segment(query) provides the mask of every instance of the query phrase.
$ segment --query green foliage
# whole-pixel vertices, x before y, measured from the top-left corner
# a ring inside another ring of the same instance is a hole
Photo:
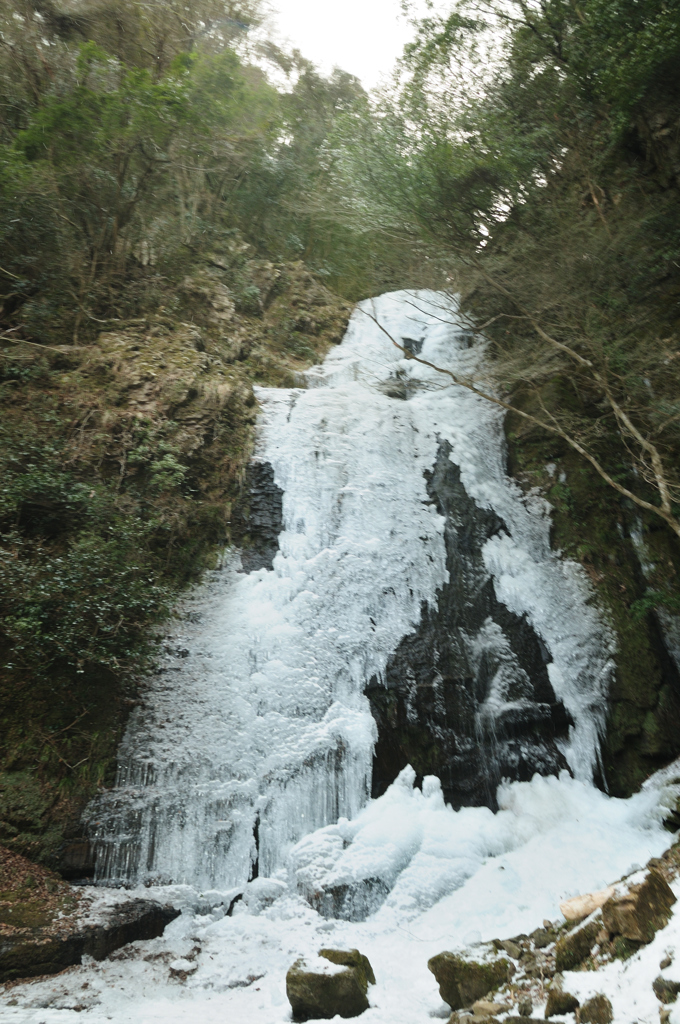
[[[0,491],[0,608],[4,645],[9,652],[3,669],[46,674],[59,662],[82,670],[87,663],[119,669],[148,654],[151,646],[144,625],[166,613],[176,585],[151,547],[160,525],[149,508],[120,498],[111,486],[81,482],[71,473],[58,470],[62,455],[58,447],[21,444],[10,432],[4,431],[3,485]],[[168,451],[151,463],[151,486],[154,491],[179,486],[187,470]]]
[[[680,223],[677,98],[680,93],[679,5],[658,0],[571,3],[561,0],[535,4],[458,1],[449,15],[425,18],[403,59],[398,82],[364,121],[361,148],[348,137],[349,168],[364,181],[365,203],[397,228],[429,239],[433,249],[448,253],[451,277],[464,292],[472,323],[483,324],[492,342],[498,386],[506,394],[545,389],[556,376],[571,380],[571,388],[551,392],[547,409],[537,405],[533,414],[566,432],[595,457],[614,482],[659,508],[666,485],[673,497],[664,514],[674,530],[680,495],[680,377],[675,352],[680,321]]]

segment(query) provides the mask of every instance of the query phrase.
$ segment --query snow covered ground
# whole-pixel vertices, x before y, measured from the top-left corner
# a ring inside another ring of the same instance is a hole
[[[261,879],[250,885],[230,917],[223,911],[232,894],[203,893],[181,886],[139,891],[186,906],[160,939],[130,944],[102,963],[89,962],[53,978],[11,987],[0,998],[0,1020],[6,1024],[93,1024],[111,1020],[119,1024],[225,1024],[282,1024],[291,1018],[285,991],[285,972],[299,955],[314,957],[323,946],[360,949],[372,962],[378,984],[368,989],[371,1007],[361,1018],[364,1024],[421,1024],[450,1015],[426,962],[432,955],[494,938],[504,938],[539,927],[545,919],[560,920],[559,901],[582,892],[597,889],[660,854],[671,840],[659,822],[673,792],[662,777],[628,800],[612,799],[583,783],[565,776],[503,786],[497,815],[481,807],[455,812],[443,805],[436,783],[430,780],[421,794],[404,772],[392,789],[347,825],[344,867],[334,860],[335,869],[355,876],[378,871],[396,883],[391,896],[377,913],[363,923],[324,920],[295,893],[294,869],[300,863],[299,848],[293,855],[290,874],[281,873],[276,885]],[[651,989],[662,955],[680,942],[680,916],[628,962],[611,964],[600,973],[569,973],[564,987],[584,997],[603,990],[614,1002],[617,1024],[657,1024],[659,1004]],[[302,842],[322,857],[327,829]],[[201,901],[213,904],[213,911],[197,913],[190,907]]]

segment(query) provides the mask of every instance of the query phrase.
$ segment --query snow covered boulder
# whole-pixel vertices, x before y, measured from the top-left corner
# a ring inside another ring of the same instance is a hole
[[[620,935],[627,939],[645,944],[651,942],[656,932],[667,925],[672,913],[671,908],[677,900],[669,885],[658,871],[652,870],[645,876],[643,872],[639,872],[617,886],[614,894],[602,907],[603,923],[610,935]]]
[[[312,1019],[330,1019],[338,1015],[344,1018],[357,1017],[368,1008],[367,989],[369,984],[375,984],[375,978],[369,960],[357,950],[345,950],[323,949],[317,958],[302,958],[297,960],[288,971],[286,979],[286,990],[292,1008],[294,1021],[306,1021]]]
[[[454,1010],[470,1007],[475,1001],[495,991],[507,981],[515,971],[508,960],[502,959],[485,962],[470,961],[454,953],[445,951],[431,958],[428,962],[428,968],[433,973],[438,984],[441,997]]]

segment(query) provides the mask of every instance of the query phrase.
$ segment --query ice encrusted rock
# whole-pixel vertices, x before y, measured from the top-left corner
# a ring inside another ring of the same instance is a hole
[[[262,567],[244,575],[234,553],[183,606],[185,618],[130,719],[120,751],[116,788],[101,795],[88,811],[90,833],[97,849],[96,878],[152,884],[189,883],[206,889],[243,886],[254,872],[271,877],[285,867],[289,849],[305,835],[345,816],[353,819],[368,800],[377,728],[364,692],[373,679],[382,686],[391,656],[422,619],[424,607],[435,608],[455,566],[447,560],[446,523],[426,484],[436,462],[453,466],[461,488],[490,526],[481,532],[475,571],[488,598],[457,646],[480,688],[480,736],[506,736],[507,743],[485,743],[484,750],[505,750],[488,780],[492,800],[498,776],[520,779],[558,771],[564,759],[577,778],[589,782],[596,766],[612,663],[613,637],[592,600],[593,590],[583,568],[551,551],[549,508],[537,496],[526,496],[506,474],[502,410],[468,391],[447,385],[440,373],[404,356],[388,337],[411,338],[427,360],[479,381],[484,375],[484,342],[473,345],[452,297],[432,292],[399,292],[362,303],[353,316],[343,343],[307,375],[308,389],[257,389],[261,406],[257,459],[266,495],[251,493],[251,507],[266,542]],[[544,686],[536,694],[506,632],[486,612],[500,604],[532,630]],[[452,888],[457,867],[447,863],[439,880],[427,871],[429,905]],[[472,682],[458,673],[443,686],[452,699],[464,699]],[[405,401],[394,400],[377,387],[401,379]],[[526,737],[555,726],[555,739],[531,745]],[[477,722],[473,709],[464,736],[476,750]],[[557,705],[564,707],[573,728],[555,720]]]

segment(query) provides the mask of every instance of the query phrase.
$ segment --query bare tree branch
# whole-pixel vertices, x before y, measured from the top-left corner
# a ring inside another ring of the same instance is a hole
[[[443,368],[414,354],[397,342],[387,329],[380,323],[376,316],[359,306],[360,311],[368,316],[389,339],[394,346],[402,352],[404,356],[450,377],[453,383],[468,390],[489,402],[515,414],[547,431],[560,437],[572,448],[591,464],[602,479],[617,492],[633,501],[637,506],[658,516],[666,522],[676,535],[680,538],[680,522],[672,515],[668,490],[661,494],[662,507],[655,505],[638,496],[615,480],[611,476],[592,453],[587,450],[580,442],[565,431],[557,422],[549,423],[519,408],[480,388],[474,383],[459,376],[450,369]],[[569,347],[554,343],[569,352]],[[546,340],[553,341],[546,334]],[[533,319],[527,314],[529,320]]]

